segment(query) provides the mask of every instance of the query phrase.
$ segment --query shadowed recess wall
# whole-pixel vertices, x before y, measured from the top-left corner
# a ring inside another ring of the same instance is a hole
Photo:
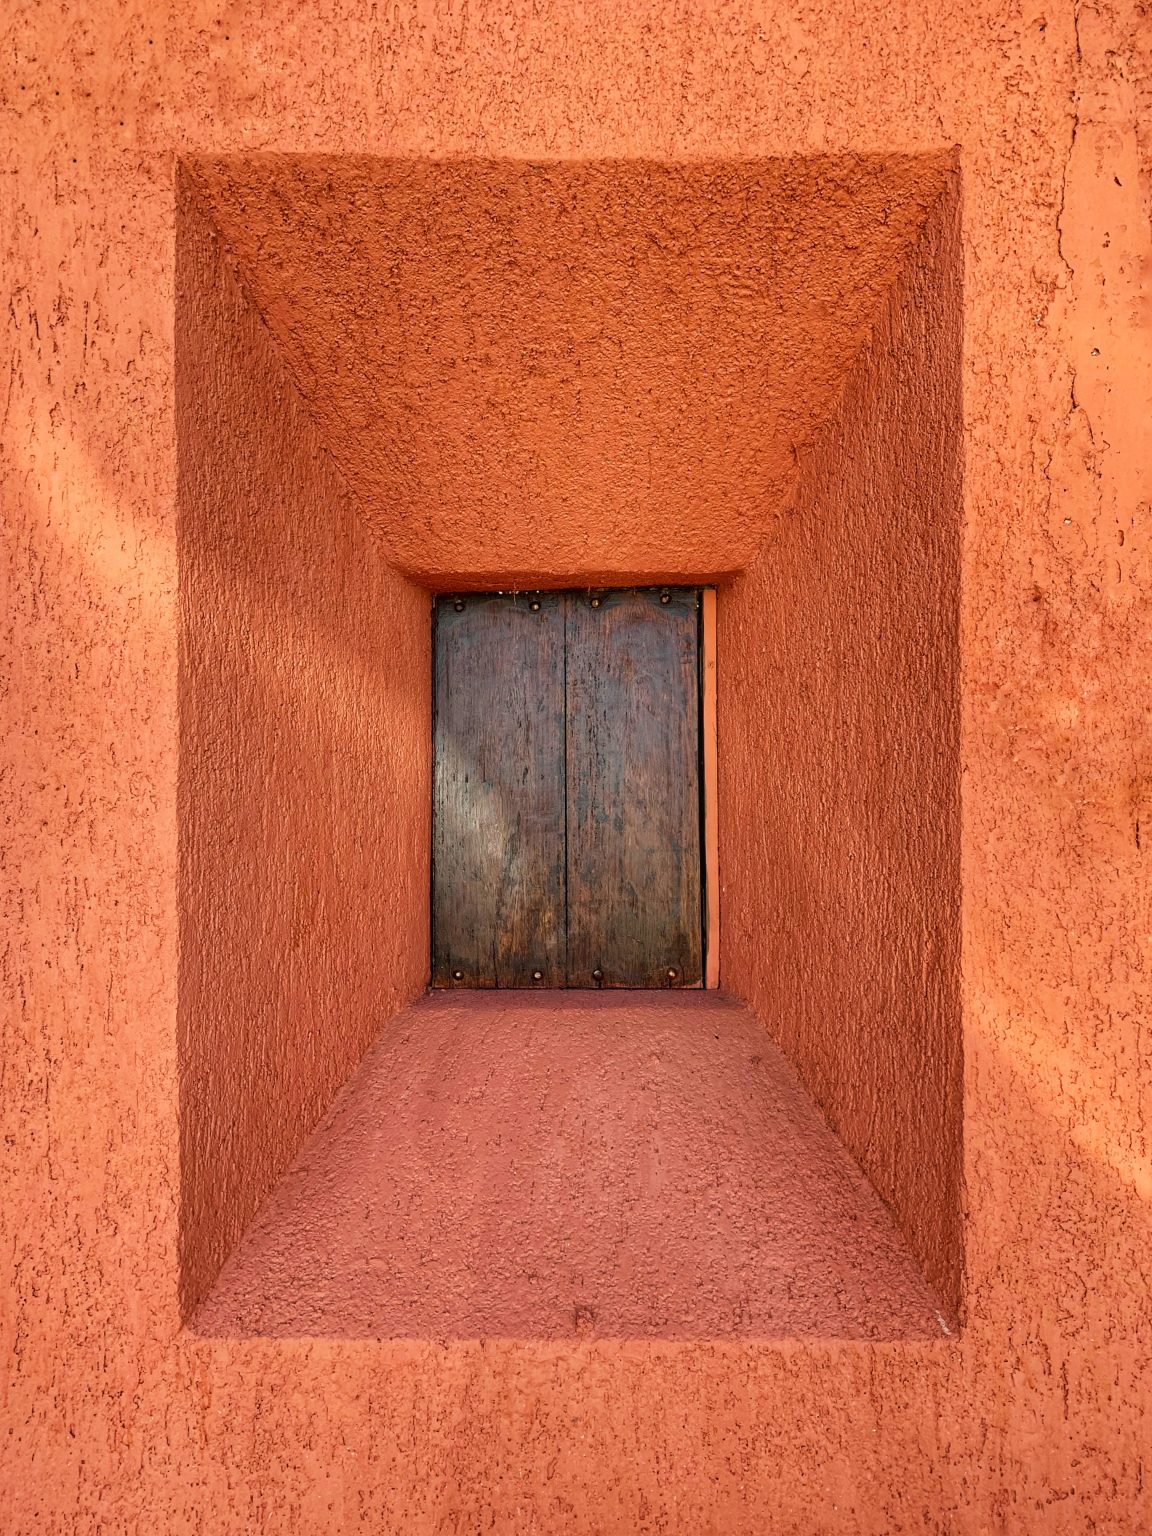
[[[953,1308],[960,1306],[962,1270],[962,1075],[959,976],[959,544],[962,508],[960,353],[962,317],[958,187],[944,195],[847,382],[834,415],[802,454],[795,500],[754,565],[733,583],[719,606],[721,865],[725,984],[752,1003],[792,1059],[845,1143],[894,1210],[929,1279]]]
[[[439,161],[264,155],[191,161],[190,168],[336,459],[395,565],[430,586],[493,586],[716,577],[746,564],[795,477],[795,450],[831,410],[840,382],[950,171],[944,156],[807,157],[695,163]]]
[[[389,570],[319,440],[216,234],[182,188],[179,203],[176,337],[180,517],[179,1036],[181,1180],[181,1299],[185,1315],[203,1295],[246,1223],[390,1013],[420,991],[427,976],[430,644],[426,595]]]

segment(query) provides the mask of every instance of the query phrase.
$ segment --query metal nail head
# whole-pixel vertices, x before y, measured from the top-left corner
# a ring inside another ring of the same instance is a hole
[[[534,980],[538,981],[542,980],[543,973],[539,970],[535,970],[532,974]]]
[[[530,607],[532,611],[539,611],[541,607],[541,604],[539,600],[532,600],[530,603]]]
[[[669,980],[675,980],[678,975],[678,971],[673,968],[669,968],[667,972],[667,976]]]
[[[462,612],[465,606],[462,600],[456,600],[453,605],[456,612]]]
[[[454,970],[452,974],[454,980],[459,981],[463,979],[463,972],[459,970]]]
[[[670,601],[670,593],[666,590],[661,592],[660,597],[660,602],[667,605]]]
[[[603,980],[603,971],[598,968],[593,970],[592,975],[593,979],[598,982]]]
[[[590,606],[594,608],[598,608],[601,601],[599,597],[593,597],[590,601]]]

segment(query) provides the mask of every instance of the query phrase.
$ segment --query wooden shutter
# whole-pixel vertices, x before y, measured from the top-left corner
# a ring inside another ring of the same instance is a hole
[[[693,589],[631,589],[596,593],[472,594],[437,599],[434,612],[433,984],[465,986],[688,987],[702,980],[699,664],[699,596]]]

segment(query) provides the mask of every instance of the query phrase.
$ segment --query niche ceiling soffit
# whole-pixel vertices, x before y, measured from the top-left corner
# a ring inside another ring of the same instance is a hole
[[[833,414],[844,383],[956,168],[952,157],[938,154],[672,163],[384,160],[375,158],[263,155],[192,159],[182,166],[286,362],[332,455],[393,566],[430,585],[449,572],[537,573],[545,547],[556,573],[669,571],[694,579],[716,578],[748,563],[793,492],[798,452]]]

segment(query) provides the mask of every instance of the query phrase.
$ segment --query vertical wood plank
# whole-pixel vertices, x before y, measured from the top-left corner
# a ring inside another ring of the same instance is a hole
[[[471,594],[436,599],[434,614],[433,985],[485,987],[564,986],[566,975],[564,738],[564,610],[560,594]]]
[[[646,987],[699,985],[702,979],[702,932],[699,751],[699,620],[696,590],[666,590],[636,590],[566,595],[568,878],[568,984]]]
[[[705,883],[705,986],[714,990],[720,983],[720,936],[719,829],[717,800],[718,772],[717,639],[717,591],[706,587],[701,593],[701,715],[703,784],[702,788],[704,841],[703,856]]]

